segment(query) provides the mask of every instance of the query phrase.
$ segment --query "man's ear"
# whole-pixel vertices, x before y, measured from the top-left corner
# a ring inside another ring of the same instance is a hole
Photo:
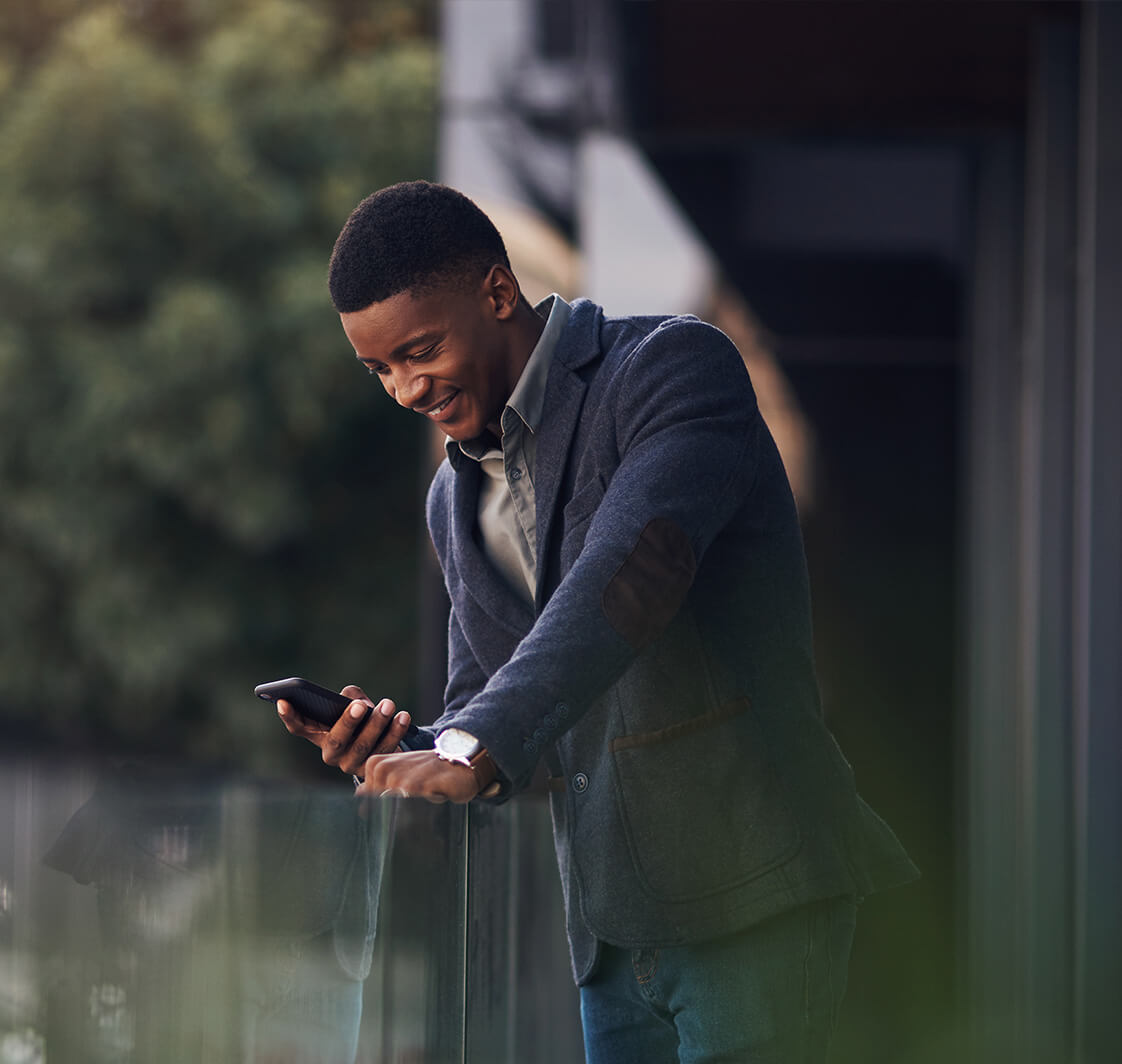
[[[520,298],[520,290],[517,280],[510,269],[500,264],[496,264],[492,267],[484,281],[485,294],[496,320],[509,320],[514,314]]]

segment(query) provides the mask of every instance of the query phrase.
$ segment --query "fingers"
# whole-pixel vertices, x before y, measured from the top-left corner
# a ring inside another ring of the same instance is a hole
[[[384,699],[376,703],[357,685],[349,685],[340,692],[352,700],[334,724],[329,727],[302,715],[289,700],[277,700],[277,711],[279,717],[289,733],[303,738],[320,748],[323,761],[349,775],[362,775],[366,761],[371,755],[397,752],[411,724],[410,714],[398,711],[392,700]]]
[[[364,781],[358,789],[358,794],[370,797],[399,797],[424,798],[433,803],[453,802],[461,803],[470,801],[476,794],[478,787],[471,769],[438,759],[432,751],[424,750],[371,756],[363,768]]]
[[[377,712],[371,713],[372,703],[362,697],[352,700],[334,724],[324,735],[320,744],[323,760],[326,764],[338,767],[348,774],[358,771],[364,760],[362,753],[365,749],[365,744],[356,752],[354,743],[369,733],[363,722],[379,719]],[[379,726],[378,735],[382,734]]]
[[[376,707],[376,711],[384,717],[386,722],[380,738],[368,753],[384,754],[395,751],[408,730],[411,720],[410,716],[407,711],[395,712],[395,707],[392,701],[385,699]]]
[[[304,717],[286,700],[281,699],[276,702],[278,715],[289,733],[317,742],[316,736],[326,734],[326,729],[320,724]]]
[[[383,699],[374,706],[366,700],[355,699],[348,707],[337,722],[324,737],[321,747],[325,763],[335,766],[347,774],[362,775],[366,761],[372,754],[383,754],[396,751],[409,726],[410,716],[405,711],[399,712],[391,699]]]
[[[424,793],[415,796],[403,787],[398,788],[390,788],[382,791],[377,795],[381,798],[402,798],[421,797],[433,804],[445,804],[449,799],[444,794]]]

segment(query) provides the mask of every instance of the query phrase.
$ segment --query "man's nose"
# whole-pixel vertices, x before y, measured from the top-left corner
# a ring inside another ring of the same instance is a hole
[[[403,368],[402,370],[394,374],[394,398],[401,405],[407,407],[413,407],[423,394],[427,386],[427,382],[423,375],[413,372],[407,368]]]

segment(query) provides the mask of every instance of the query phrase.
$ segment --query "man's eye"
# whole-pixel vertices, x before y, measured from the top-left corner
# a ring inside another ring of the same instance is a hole
[[[382,366],[368,365],[366,367],[368,374],[375,375],[381,375],[386,372],[386,367]]]
[[[434,346],[409,356],[411,362],[415,362],[424,361],[430,358],[436,353],[437,347],[435,344]]]

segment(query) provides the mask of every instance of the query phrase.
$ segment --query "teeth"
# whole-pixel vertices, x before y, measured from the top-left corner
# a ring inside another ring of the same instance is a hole
[[[449,396],[448,398],[434,408],[430,409],[429,414],[431,415],[439,413],[449,404],[454,396]]]

